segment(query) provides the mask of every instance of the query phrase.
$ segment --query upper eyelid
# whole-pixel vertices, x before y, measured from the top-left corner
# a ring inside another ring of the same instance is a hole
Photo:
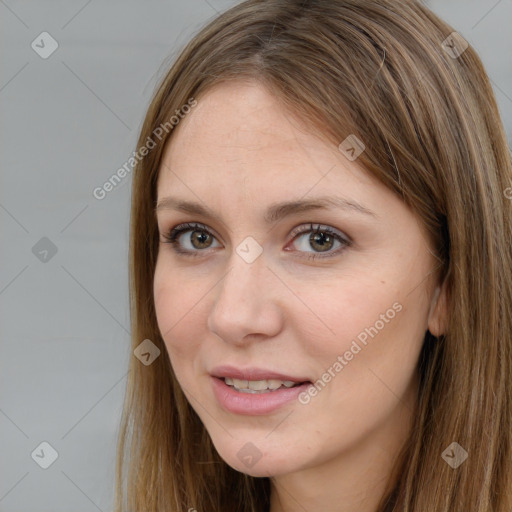
[[[292,236],[306,233],[310,231],[318,231],[320,232],[325,231],[329,231],[349,241],[350,237],[343,231],[329,225],[320,223],[304,223],[299,225],[292,229],[290,236]],[[298,229],[303,228],[305,229]]]
[[[197,222],[184,222],[186,223],[181,223],[172,228],[167,231],[167,233],[171,233],[174,229],[178,231],[180,236],[183,232],[192,231],[195,229],[203,230],[215,236],[215,238],[221,238],[217,232],[211,228],[204,224]]]

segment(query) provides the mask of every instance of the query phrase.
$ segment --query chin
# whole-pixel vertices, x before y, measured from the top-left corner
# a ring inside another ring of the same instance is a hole
[[[231,438],[221,445],[213,443],[222,459],[231,467],[237,471],[255,477],[266,477],[277,476],[294,472],[298,470],[302,467],[300,461],[296,460],[297,448],[290,448],[291,454],[281,448],[272,446],[268,443],[248,441],[238,441]]]

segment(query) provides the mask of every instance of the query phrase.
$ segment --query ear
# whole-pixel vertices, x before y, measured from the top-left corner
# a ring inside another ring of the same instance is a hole
[[[447,280],[445,279],[443,283],[437,286],[433,294],[429,311],[428,322],[427,320],[428,329],[433,336],[438,337],[444,334],[446,334],[449,320],[448,316],[448,299]]]

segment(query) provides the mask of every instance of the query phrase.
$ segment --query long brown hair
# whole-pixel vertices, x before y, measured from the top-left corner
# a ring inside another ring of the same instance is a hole
[[[357,161],[399,196],[414,210],[432,237],[440,267],[439,278],[446,282],[449,299],[449,323],[445,333],[436,338],[427,330],[419,365],[421,380],[414,425],[395,468],[395,475],[376,512],[511,512],[512,501],[512,202],[503,192],[512,185],[511,156],[491,86],[477,53],[448,25],[419,2],[404,0],[248,0],[230,9],[208,24],[184,49],[161,82],[148,109],[137,147],[148,146],[149,137],[155,144],[134,168],[131,219],[130,266],[132,350],[149,338],[163,353],[148,367],[132,356],[119,439],[115,512],[268,512],[270,487],[269,478],[254,478],[233,470],[216,454],[207,432],[176,382],[157,324],[153,300],[153,279],[158,247],[158,231],[154,212],[158,172],[164,147],[173,134],[169,118],[195,97],[197,102],[210,87],[228,80],[257,80],[312,129],[337,145],[353,133],[367,146]],[[468,459],[455,470],[441,458],[442,452],[454,441],[468,452]],[[165,133],[156,130],[167,123]]]

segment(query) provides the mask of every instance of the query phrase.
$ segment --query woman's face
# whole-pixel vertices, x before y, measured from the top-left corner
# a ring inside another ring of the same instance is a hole
[[[219,454],[235,469],[255,476],[282,475],[347,460],[359,452],[373,458],[396,452],[408,429],[418,383],[415,367],[427,328],[435,329],[439,316],[432,273],[436,263],[424,233],[414,215],[399,198],[363,170],[346,144],[343,151],[291,116],[258,84],[230,83],[211,89],[181,123],[166,149],[159,172],[157,214],[160,242],[154,282],[154,297],[159,328],[165,342],[176,377],[188,399],[206,427]],[[173,227],[184,230],[174,235],[175,246],[167,241]]]

